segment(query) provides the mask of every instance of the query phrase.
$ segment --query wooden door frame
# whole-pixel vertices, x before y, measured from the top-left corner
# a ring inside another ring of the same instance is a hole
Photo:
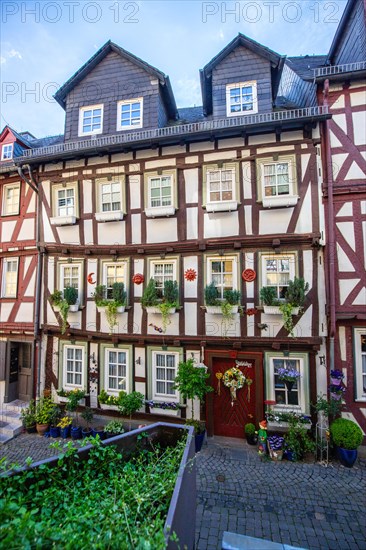
[[[12,343],[20,345],[26,344],[31,346],[31,375],[30,386],[33,391],[34,371],[34,341],[29,338],[15,338],[9,337],[6,342],[6,355],[5,376],[5,380],[4,403],[9,402],[9,383],[10,371],[10,351]],[[20,398],[19,397],[19,387],[17,387],[17,395],[16,399]],[[19,385],[19,378],[18,383]]]
[[[213,374],[213,360],[218,359],[233,359],[233,361],[238,360],[253,360],[254,364],[256,384],[255,399],[255,414],[257,423],[264,418],[264,396],[263,392],[264,386],[263,377],[264,379],[263,362],[264,353],[259,352],[255,352],[240,350],[234,350],[205,350],[205,364],[208,368],[208,372],[210,376],[209,382],[212,387],[216,388],[217,382]],[[214,436],[214,394],[212,392],[207,394],[206,405],[206,427],[208,436]]]

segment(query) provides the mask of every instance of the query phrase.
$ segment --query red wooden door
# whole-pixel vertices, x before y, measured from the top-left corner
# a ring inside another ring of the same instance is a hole
[[[213,383],[215,390],[213,399],[214,427],[214,434],[224,436],[231,437],[244,438],[244,427],[246,423],[251,422],[255,423],[255,398],[256,394],[255,361],[252,359],[246,359],[241,357],[239,361],[229,358],[213,358],[212,364],[213,372]],[[232,367],[236,367],[240,369],[246,378],[250,378],[254,382],[249,386],[246,384],[236,392],[236,401],[232,402],[229,388],[225,387],[222,379],[219,384],[216,373],[223,373]]]

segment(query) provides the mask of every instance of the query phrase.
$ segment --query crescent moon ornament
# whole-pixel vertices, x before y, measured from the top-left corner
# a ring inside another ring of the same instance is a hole
[[[92,273],[88,274],[87,279],[88,283],[91,284],[96,284],[96,281],[93,281],[93,277],[94,273],[93,271]]]

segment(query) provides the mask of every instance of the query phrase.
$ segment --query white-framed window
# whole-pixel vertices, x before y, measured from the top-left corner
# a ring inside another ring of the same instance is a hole
[[[165,281],[173,281],[177,279],[177,262],[174,260],[152,260],[150,263],[150,277],[156,281],[156,285],[163,297],[164,287]]]
[[[120,283],[124,283],[126,291],[126,274],[127,266],[126,262],[111,263],[105,262],[103,265],[103,284],[106,288],[106,299],[112,299],[113,284],[117,282]]]
[[[150,173],[145,173],[144,177],[145,191],[145,213],[147,217],[166,216],[172,215],[175,213],[176,205],[176,170],[169,170],[161,173],[156,172]]]
[[[19,215],[20,197],[20,184],[18,183],[16,184],[8,184],[3,186],[3,198],[2,211],[2,215],[6,216],[13,215]]]
[[[69,188],[61,188],[57,190],[57,195],[56,214],[58,217],[73,216],[75,215],[75,188]]]
[[[257,87],[257,81],[249,81],[245,82],[233,83],[226,86],[226,96],[227,116],[237,116],[256,113],[258,112]]]
[[[295,156],[277,156],[269,158],[258,159],[257,163],[258,179],[258,193],[264,207],[287,206],[295,205],[298,201]]]
[[[153,351],[152,354],[153,388],[153,399],[168,399],[172,401],[179,401],[178,391],[174,389],[174,380],[177,374],[177,369],[179,361],[179,352],[159,351]]]
[[[63,383],[64,387],[79,388],[84,388],[84,347],[75,345],[65,345],[63,348]]]
[[[80,302],[81,280],[81,265],[73,263],[64,263],[59,266],[60,289],[59,290],[63,293],[66,287],[72,287],[78,290],[78,299]]]
[[[4,144],[2,147],[2,149],[1,160],[11,160],[13,157],[13,145],[12,143],[10,144]]]
[[[2,289],[1,296],[5,298],[15,298],[17,295],[18,271],[18,258],[6,258],[3,260],[2,281]]]
[[[102,133],[103,129],[103,117],[104,105],[102,104],[81,107],[79,111],[79,129],[78,136],[84,136],[98,134]]]
[[[278,301],[279,300],[284,300],[288,285],[289,279],[293,280],[295,276],[295,254],[283,255],[276,255],[262,255],[262,286],[275,288]]]
[[[361,328],[355,328],[353,333],[354,341],[354,358],[355,380],[355,395],[356,401],[366,401],[366,327]]]
[[[219,299],[224,299],[224,292],[227,290],[236,290],[238,283],[237,273],[238,267],[238,261],[237,257],[211,257],[207,259],[207,284],[214,283],[219,293]]]
[[[128,350],[116,348],[105,348],[105,388],[107,392],[117,394],[121,391],[129,392],[128,374],[129,354]]]
[[[117,131],[133,129],[142,128],[143,124],[143,98],[142,97],[138,98],[119,101],[117,104]]]
[[[173,197],[172,184],[172,175],[163,175],[161,176],[155,176],[149,178],[149,207],[153,208],[157,208],[167,206],[171,206]]]
[[[100,204],[102,212],[110,212],[117,211],[121,210],[121,186],[120,182],[110,181],[100,184]]]
[[[301,412],[305,414],[309,414],[310,403],[309,402],[309,373],[308,358],[307,354],[290,354],[289,358],[271,352],[265,354],[266,368],[266,399],[275,401],[274,410],[283,411],[290,411]],[[300,376],[293,386],[291,391],[287,388],[285,382],[279,379],[277,372],[278,368],[290,368],[298,371]]]

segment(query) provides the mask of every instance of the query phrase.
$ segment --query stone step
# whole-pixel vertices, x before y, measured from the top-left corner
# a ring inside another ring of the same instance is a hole
[[[23,427],[22,423],[16,422],[6,423],[2,421],[0,421],[0,433],[6,435],[11,435],[14,437],[19,434],[23,432]]]
[[[0,445],[4,444],[13,439],[13,436],[10,436],[6,434],[1,434],[0,432]]]
[[[1,411],[0,409],[0,420],[4,422],[14,422],[18,421],[21,422],[21,413],[18,411],[2,409]]]

